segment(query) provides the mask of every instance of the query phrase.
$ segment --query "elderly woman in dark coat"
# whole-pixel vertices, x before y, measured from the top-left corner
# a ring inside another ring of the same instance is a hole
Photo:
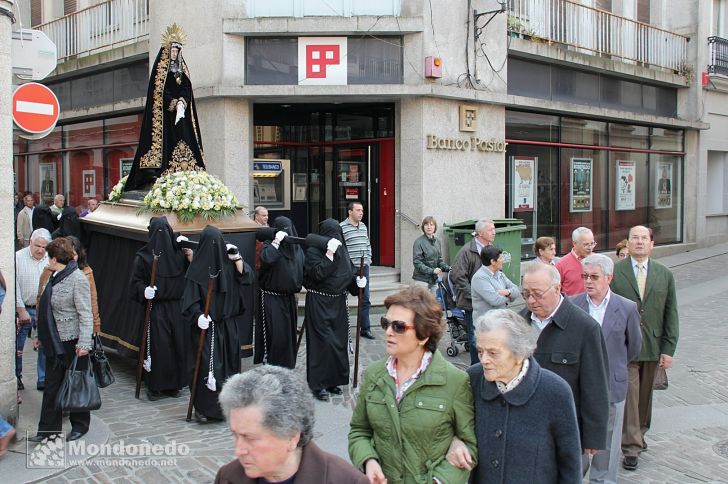
[[[532,355],[536,345],[537,335],[521,316],[507,309],[497,309],[489,312],[475,322],[476,343],[480,362],[468,369],[474,397],[475,415],[475,429],[478,442],[478,458],[480,463],[471,476],[474,483],[582,483],[581,448],[574,401],[570,388],[563,379],[548,370],[541,368]],[[448,460],[455,465],[465,466],[462,445],[457,451],[448,453]]]

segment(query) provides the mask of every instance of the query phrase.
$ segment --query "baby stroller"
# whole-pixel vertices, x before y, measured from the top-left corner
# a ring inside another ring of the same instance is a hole
[[[468,340],[467,329],[464,318],[464,311],[456,307],[455,298],[455,292],[449,277],[449,273],[444,273],[443,278],[437,281],[440,302],[446,317],[448,329],[451,337],[450,345],[447,347],[446,352],[449,357],[454,357],[458,355],[459,351],[458,344],[462,344],[464,351],[469,352],[469,344]]]

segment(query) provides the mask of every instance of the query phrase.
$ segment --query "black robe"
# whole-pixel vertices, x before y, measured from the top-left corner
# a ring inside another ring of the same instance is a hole
[[[162,46],[154,63],[150,78],[143,121],[141,126],[139,143],[124,191],[148,188],[158,177],[173,172],[205,169],[204,158],[200,131],[188,68],[181,55],[181,49],[178,55],[179,68],[176,69],[170,59],[170,47]],[[185,116],[175,125],[177,102],[180,98],[186,103]]]
[[[48,205],[41,205],[34,208],[32,218],[32,225],[34,230],[41,228],[48,229],[49,233],[53,233],[58,228],[59,222],[56,216],[53,215]]]
[[[150,220],[149,231],[149,241],[135,256],[131,279],[131,297],[139,303],[146,305],[147,301],[144,296],[144,289],[150,284],[153,259],[154,254],[159,254],[154,285],[157,289],[152,304],[148,345],[145,357],[151,357],[151,372],[143,372],[148,389],[155,392],[185,388],[189,382],[189,330],[182,318],[180,300],[184,290],[184,275],[188,264],[184,255],[175,240],[175,236],[165,217],[155,217]]]
[[[78,215],[75,209],[71,207],[65,207],[62,212],[62,215],[60,219],[56,230],[52,234],[53,240],[60,237],[73,236],[81,240],[82,236],[80,223]]]
[[[238,272],[234,263],[228,257],[222,235],[217,228],[208,225],[202,232],[198,248],[185,276],[185,287],[182,299],[183,318],[192,330],[192,366],[196,355],[201,330],[198,326],[198,319],[204,312],[210,274],[217,274],[213,281],[209,312],[212,321],[205,334],[194,402],[195,409],[206,417],[220,420],[224,418],[218,400],[218,395],[224,382],[231,376],[240,372],[241,355],[238,334],[238,325],[243,326],[243,314],[245,310],[243,286],[250,283],[250,274]],[[211,349],[213,349],[212,367],[217,389],[213,391],[206,386],[210,369]]]
[[[304,322],[306,333],[307,355],[307,378],[309,386],[313,391],[348,384],[349,380],[348,338],[349,332],[349,323],[346,291],[356,294],[355,272],[346,249],[341,228],[336,220],[328,219],[321,223],[319,234],[328,237],[338,239],[342,244],[334,254],[332,262],[321,249],[314,247],[307,247],[304,270],[304,285],[307,290]]]
[[[264,363],[291,368],[295,368],[296,358],[295,350],[297,322],[297,307],[296,294],[302,289],[303,277],[304,255],[300,246],[283,242],[276,249],[269,240],[264,245],[260,259],[260,269],[258,274],[259,290],[255,330],[255,363]],[[297,233],[290,219],[283,217],[277,217],[271,227],[295,237]]]

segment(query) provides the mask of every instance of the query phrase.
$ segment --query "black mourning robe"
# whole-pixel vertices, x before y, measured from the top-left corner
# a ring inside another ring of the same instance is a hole
[[[41,205],[34,208],[32,218],[32,222],[33,230],[44,228],[48,230],[51,234],[59,227],[59,221],[52,213],[48,205]]]
[[[165,45],[160,48],[151,72],[144,114],[137,151],[124,190],[127,191],[148,188],[159,176],[178,171],[204,170],[204,158],[201,137],[189,71],[179,51],[177,64],[170,60],[170,47]],[[185,104],[185,116],[175,125],[176,105],[181,98]]]
[[[154,254],[159,254],[154,285],[157,289],[152,304],[147,355],[151,356],[151,372],[142,372],[148,389],[154,392],[184,388],[189,382],[189,328],[182,318],[180,300],[184,290],[184,275],[188,264],[186,258],[176,242],[176,238],[165,217],[152,217],[149,226],[149,241],[135,256],[131,279],[131,298],[141,304],[146,305],[147,301],[144,296],[144,290],[150,283]]]
[[[231,376],[240,372],[241,355],[238,334],[238,326],[243,327],[244,323],[243,314],[245,310],[243,286],[250,283],[251,274],[238,272],[234,263],[228,257],[221,232],[215,227],[209,225],[202,231],[198,248],[186,274],[182,305],[183,318],[192,330],[192,362],[193,366],[201,331],[197,325],[199,316],[204,313],[210,274],[217,274],[213,281],[209,312],[212,321],[205,334],[199,372],[197,381],[191,383],[197,385],[194,408],[206,417],[220,420],[224,418],[218,400],[218,395],[224,382]],[[212,367],[216,384],[216,391],[211,391],[206,385],[210,369],[211,351],[213,349]]]
[[[349,380],[348,338],[349,326],[346,291],[356,294],[355,272],[344,243],[342,230],[337,220],[327,219],[321,223],[319,234],[342,242],[331,261],[321,249],[314,247],[307,247],[304,270],[304,285],[307,289],[304,321],[307,347],[307,378],[309,386],[313,391],[348,384]]]
[[[80,240],[82,239],[81,228],[79,218],[75,208],[69,207],[65,207],[63,211],[56,230],[52,234],[53,239],[59,238],[59,237],[74,236]]]
[[[291,368],[295,368],[296,358],[295,348],[296,342],[297,316],[296,293],[301,291],[303,279],[304,253],[300,246],[283,241],[278,249],[268,240],[262,250],[260,259],[258,302],[256,314],[254,363],[264,363]],[[272,226],[277,231],[283,231],[292,236],[297,237],[296,229],[290,219],[280,216],[275,219]]]

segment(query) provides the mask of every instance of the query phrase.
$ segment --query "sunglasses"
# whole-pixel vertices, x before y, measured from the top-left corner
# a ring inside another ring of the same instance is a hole
[[[399,334],[403,334],[409,329],[415,329],[415,325],[406,323],[402,321],[397,320],[393,321],[388,320],[386,317],[382,317],[380,323],[383,330],[385,331],[391,326],[394,333]]]
[[[598,274],[589,274],[583,273],[581,276],[581,278],[585,281],[589,279],[591,279],[591,281],[598,281],[602,276]]]

